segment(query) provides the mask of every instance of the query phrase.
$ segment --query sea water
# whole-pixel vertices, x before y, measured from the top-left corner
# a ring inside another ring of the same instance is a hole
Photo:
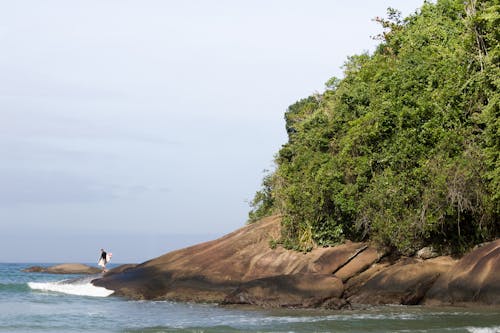
[[[396,306],[372,307],[342,311],[283,309],[277,310],[253,309],[238,307],[223,307],[212,304],[197,304],[162,301],[133,301],[114,296],[111,291],[93,286],[89,281],[99,276],[57,275],[42,273],[24,273],[22,269],[39,264],[0,264],[0,332],[198,332],[385,332],[439,332],[496,333],[500,332],[500,308],[436,308]]]

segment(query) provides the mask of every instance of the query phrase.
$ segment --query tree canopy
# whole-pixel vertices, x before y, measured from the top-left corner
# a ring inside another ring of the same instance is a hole
[[[500,5],[498,0],[439,0],[435,3],[425,3],[415,14],[403,19],[397,10],[388,9],[388,19],[376,18],[385,31],[379,36],[381,42],[374,53],[350,56],[344,65],[344,77],[329,79],[324,92],[300,100],[289,107],[285,114],[288,141],[275,156],[276,169],[264,178],[262,190],[258,191],[253,202],[250,221],[275,213],[282,214],[283,233],[280,242],[286,247],[301,250],[337,244],[346,240],[369,240],[381,245],[389,246],[404,254],[410,254],[428,244],[447,252],[462,252],[475,244],[498,237],[500,228],[500,134],[500,93],[500,45]]]

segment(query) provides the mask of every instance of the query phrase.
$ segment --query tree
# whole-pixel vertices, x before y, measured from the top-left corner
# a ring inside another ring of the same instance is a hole
[[[499,5],[494,1],[439,0],[436,4],[425,3],[419,11],[403,20],[395,9],[388,9],[388,19],[376,19],[385,30],[381,37],[381,43],[373,55],[363,54],[349,57],[344,66],[344,79],[329,79],[324,93],[307,97],[290,106],[285,114],[288,139],[276,156],[276,170],[264,179],[263,190],[257,192],[256,199],[259,204],[255,217],[277,211],[283,216],[282,243],[289,248],[307,250],[317,245],[332,245],[347,239],[368,240],[393,248],[404,254],[411,254],[421,247],[431,244],[447,252],[462,252],[475,244],[498,237],[500,230],[500,178],[499,157],[500,147],[499,128],[500,98],[498,92],[500,82]]]

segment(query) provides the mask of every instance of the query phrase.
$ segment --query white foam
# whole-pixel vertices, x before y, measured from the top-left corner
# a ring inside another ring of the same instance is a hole
[[[471,333],[499,333],[500,331],[500,326],[495,326],[497,327],[466,327],[467,330]]]
[[[466,328],[469,332],[474,333],[500,333],[500,326],[495,326],[497,327],[468,327]]]
[[[34,290],[50,291],[68,294],[81,296],[102,297],[106,297],[112,294],[114,291],[101,287],[95,286],[88,281],[79,282],[64,280],[65,281],[49,282],[28,282],[29,287]]]

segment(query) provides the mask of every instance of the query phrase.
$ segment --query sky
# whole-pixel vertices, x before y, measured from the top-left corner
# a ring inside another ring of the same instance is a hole
[[[260,186],[265,170],[273,170],[273,157],[286,141],[284,113],[289,105],[300,99],[324,90],[324,84],[331,76],[342,77],[342,66],[348,56],[373,51],[379,42],[371,38],[383,30],[372,18],[385,15],[388,7],[398,8],[407,17],[423,4],[423,0],[188,0],[184,1],[162,0],[0,0],[0,262],[95,262],[102,247],[113,253],[114,262],[141,262],[180,248],[220,237],[245,225],[251,199]]]

